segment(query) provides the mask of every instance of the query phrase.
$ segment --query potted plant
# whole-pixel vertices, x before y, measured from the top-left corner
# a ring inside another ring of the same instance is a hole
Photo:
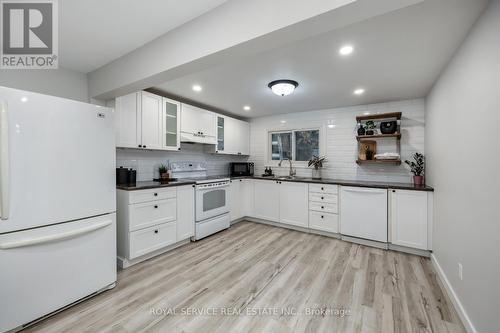
[[[365,131],[366,129],[365,135],[374,135],[376,127],[374,121],[370,120],[365,123]]]
[[[162,163],[159,167],[159,171],[160,177],[162,180],[167,180],[171,177],[169,177],[168,169],[167,165],[163,164]]]
[[[405,162],[410,168],[414,176],[413,175],[413,180],[415,185],[422,185],[423,183],[423,178],[425,162],[424,161],[424,155],[417,152],[417,153],[413,154],[413,157],[414,161],[411,161],[405,160]]]
[[[365,154],[366,160],[372,160],[374,155],[374,152],[371,150],[370,150],[369,146],[365,146]]]
[[[323,162],[327,159],[323,156],[317,156],[313,155],[313,158],[309,160],[308,164],[308,168],[309,167],[313,166],[314,167],[312,171],[312,178],[315,179],[321,179],[321,172],[320,168],[322,168],[323,164]]]

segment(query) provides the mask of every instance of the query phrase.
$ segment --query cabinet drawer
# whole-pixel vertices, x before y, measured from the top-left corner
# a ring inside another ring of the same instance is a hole
[[[129,204],[133,204],[138,203],[151,201],[167,199],[176,197],[176,188],[162,188],[158,189],[153,189],[134,191],[130,191],[129,196]]]
[[[338,213],[338,208],[337,204],[329,203],[314,202],[310,202],[309,205],[309,209],[313,211],[316,211],[330,213]]]
[[[309,228],[317,230],[326,231],[335,233],[339,233],[338,220],[338,215],[336,214],[327,213],[314,211],[309,211]]]
[[[142,203],[131,205],[129,205],[129,231],[139,230],[150,226],[173,221],[176,221],[176,198]]]
[[[337,194],[338,192],[338,186],[336,185],[315,184],[314,184],[309,184],[309,190],[310,192],[325,193]]]
[[[133,259],[170,245],[176,242],[176,222],[172,222],[136,231],[130,233],[130,250],[129,259]]]
[[[310,192],[309,195],[309,201],[311,201],[323,203],[332,203],[337,204],[338,202],[338,197],[336,194],[322,193]]]

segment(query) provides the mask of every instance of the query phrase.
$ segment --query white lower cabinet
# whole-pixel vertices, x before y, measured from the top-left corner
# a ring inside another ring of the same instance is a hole
[[[309,224],[308,221],[308,186],[306,183],[290,182],[278,182],[279,188],[279,223],[288,224],[307,228]]]
[[[242,179],[240,183],[240,208],[242,217],[249,216],[254,216],[254,179]]]
[[[166,223],[136,231],[130,233],[129,242],[129,254],[128,259],[134,259],[172,244],[176,242],[176,225],[175,221],[170,223]]]
[[[397,245],[424,250],[430,250],[429,233],[429,223],[432,219],[428,209],[429,196],[432,196],[432,192],[405,190],[390,190],[389,195],[390,215],[389,219],[390,227],[390,243]]]
[[[278,222],[280,221],[280,199],[279,201],[280,189],[278,181],[264,180],[254,180],[254,217],[271,221]]]
[[[240,180],[236,179],[230,181],[229,194],[229,199],[230,213],[231,221],[233,221],[243,217],[241,207],[241,201],[242,203],[241,196],[241,184]]]
[[[338,200],[338,185],[309,184],[309,192],[308,196],[309,200],[309,228],[316,230],[334,233],[339,233]]]
[[[181,186],[177,187],[177,241],[184,240],[194,236],[195,232],[195,201],[194,184],[189,186]]]
[[[117,190],[117,251],[119,265],[124,268],[148,258],[154,252],[194,236],[194,189],[192,185],[185,186],[140,190],[133,191]]]
[[[339,232],[338,222],[339,223],[338,214],[325,213],[317,211],[312,211],[312,209],[309,213],[309,228],[317,230],[330,232],[335,233]]]

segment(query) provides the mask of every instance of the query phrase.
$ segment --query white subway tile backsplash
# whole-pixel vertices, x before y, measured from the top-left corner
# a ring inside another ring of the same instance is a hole
[[[124,167],[133,168],[137,170],[137,181],[148,181],[159,177],[158,168],[160,164],[166,164],[172,162],[181,162],[185,161],[192,162],[196,162],[203,161],[207,162],[207,175],[215,175],[228,174],[229,170],[229,163],[232,162],[246,161],[249,157],[243,156],[216,154],[212,154],[204,152],[204,146],[200,144],[181,144],[181,151],[156,151],[128,149],[117,149],[116,153],[117,167],[123,166]]]
[[[314,111],[286,114],[256,118],[251,120],[251,154],[249,160],[255,162],[255,174],[263,173],[265,166],[270,164],[266,156],[267,148],[268,131],[280,129],[295,129],[317,127],[324,127],[326,134],[326,152],[321,152],[328,158],[323,168],[323,177],[352,180],[392,181],[399,182],[411,182],[411,176],[404,164],[399,166],[389,165],[358,165],[355,161],[358,153],[357,148],[356,132],[357,128],[355,117],[366,113],[402,112],[401,130],[402,134],[401,145],[401,160],[409,159],[414,152],[424,152],[425,104],[423,99],[412,100]],[[396,147],[393,139],[378,140],[377,153],[394,152]],[[311,177],[311,169],[304,168],[297,168],[297,175]],[[288,173],[288,164],[281,168],[273,167],[276,174],[282,175]],[[281,120],[286,120],[285,124],[281,124]],[[333,129],[327,126],[333,124]]]

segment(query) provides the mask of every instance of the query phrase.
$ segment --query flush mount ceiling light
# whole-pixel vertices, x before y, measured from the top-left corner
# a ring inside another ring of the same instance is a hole
[[[251,109],[251,107],[247,105],[246,105],[242,108],[246,111],[250,111]]]
[[[366,89],[361,88],[357,88],[359,89],[354,90],[354,94],[359,96],[360,95],[364,94],[365,90]]]
[[[298,86],[298,82],[291,80],[286,79],[282,79],[280,80],[276,80],[269,83],[268,86],[273,92],[273,93],[277,95],[284,96],[292,94],[294,91]]]
[[[193,85],[192,88],[193,91],[198,92],[202,91],[202,87],[201,86],[196,84],[197,85]]]
[[[344,45],[346,46],[342,46],[339,50],[339,54],[343,56],[345,56],[349,55],[354,51],[354,47],[350,45]]]

